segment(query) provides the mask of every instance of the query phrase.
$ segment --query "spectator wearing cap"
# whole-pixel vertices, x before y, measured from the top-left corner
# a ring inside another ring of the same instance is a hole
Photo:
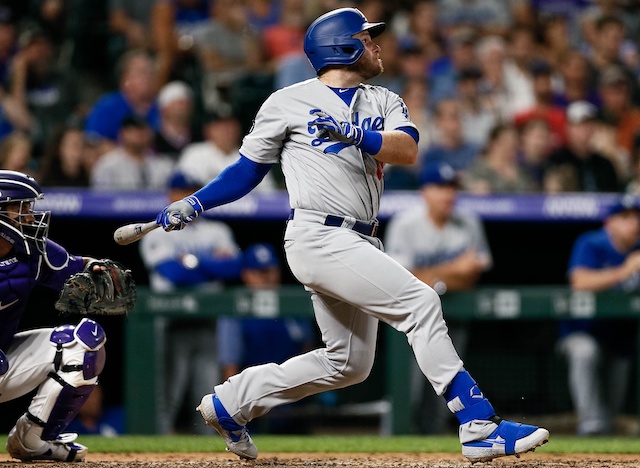
[[[520,165],[518,160],[519,140],[516,128],[508,124],[498,124],[491,131],[486,145],[483,152],[465,172],[462,178],[462,184],[465,190],[478,194],[527,192],[539,190],[537,186],[526,170]]]
[[[547,123],[552,141],[550,143],[552,148],[557,148],[566,143],[566,117],[564,109],[554,104],[554,95],[552,85],[552,67],[545,61],[536,60],[531,63],[530,68],[532,79],[535,102],[531,107],[515,114],[513,121],[518,128],[521,128],[532,120],[543,120]]]
[[[630,378],[635,336],[635,321],[622,319],[573,319],[560,322],[558,349],[567,360],[569,390],[577,416],[577,434],[582,435],[598,435],[611,434],[614,428],[614,419],[624,404]],[[601,229],[584,233],[577,238],[572,249],[568,271],[568,277],[572,289],[577,292],[595,292],[611,291],[621,294],[638,292],[640,285],[640,205],[635,197],[627,195],[615,199],[606,211]]]
[[[456,208],[456,200],[459,187],[459,177],[453,167],[445,163],[433,163],[425,166],[420,177],[420,193],[422,202],[419,206],[400,212],[392,217],[386,230],[384,243],[389,254],[409,270],[420,280],[432,287],[440,294],[449,294],[470,289],[477,285],[483,273],[492,267],[492,255],[480,220],[476,215]],[[447,418],[451,416],[445,405],[437,398],[415,365],[413,374],[412,401],[417,429],[423,433],[440,433],[446,429]],[[450,333],[459,352],[463,353],[466,347],[467,331],[463,325],[447,319]]]
[[[460,101],[456,99],[451,98],[441,100],[436,106],[434,115],[435,119],[436,132],[433,143],[424,153],[421,157],[423,167],[427,164],[438,162],[445,162],[452,166],[456,171],[466,170],[476,159],[481,149],[481,147],[465,140],[463,132],[461,111],[462,112]]]
[[[281,262],[273,246],[267,243],[256,243],[247,247],[242,254],[242,281],[248,290],[250,310],[245,311],[252,316],[239,317],[225,316],[217,320],[217,349],[218,361],[222,372],[221,381],[225,380],[248,367],[272,363],[281,363],[290,358],[308,351],[312,348],[317,340],[312,320],[308,318],[291,318],[277,317],[278,309],[278,289],[281,284]],[[290,433],[304,431],[305,427],[298,419],[291,421],[280,415],[281,410],[277,409],[270,412],[266,430],[271,433],[278,432]]]
[[[116,146],[121,123],[124,118],[131,115],[143,118],[154,131],[158,129],[160,120],[157,102],[157,90],[155,83],[155,62],[147,52],[141,49],[134,49],[127,52],[121,57],[117,67],[118,75],[118,89],[101,96],[89,111],[85,124],[85,131],[88,137],[100,144],[102,154]]]
[[[238,160],[240,156],[239,152],[241,140],[241,125],[238,119],[232,114],[210,113],[205,116],[203,128],[204,141],[192,143],[184,148],[177,163],[178,169],[203,185],[208,183],[216,177],[227,167]],[[268,174],[258,186],[256,190],[270,191],[276,189],[276,184],[272,175]]]
[[[565,145],[552,152],[545,168],[545,177],[559,170],[571,172],[577,183],[575,189],[582,192],[617,192],[622,188],[613,163],[604,155],[597,150],[595,138],[597,129],[597,107],[585,101],[577,101],[569,105],[566,111],[567,121],[567,141]]]
[[[184,81],[172,81],[164,86],[160,91],[157,99],[160,117],[159,127],[154,133],[154,139],[153,146],[156,153],[169,156],[176,162],[182,150],[194,140],[199,141],[198,132],[193,128],[195,105],[193,91]]]
[[[118,144],[114,149],[102,155],[92,168],[90,184],[92,188],[103,190],[152,190],[165,189],[175,164],[169,156],[155,154],[152,150],[153,133],[148,123],[144,118],[136,116],[128,116],[122,120],[118,136]]]
[[[242,257],[231,228],[223,222],[201,217],[189,227],[189,233],[182,231],[167,236],[160,230],[152,231],[139,242],[140,255],[149,274],[151,288],[156,294],[179,290],[219,290],[226,284],[235,284],[240,276]],[[214,319],[189,319],[187,310],[178,312],[184,312],[184,317],[173,318],[164,323],[165,350],[164,355],[166,381],[162,391],[163,401],[159,406],[162,410],[159,416],[159,432],[165,434],[179,432],[211,433],[207,426],[197,423],[197,413],[193,412],[198,400],[218,382],[220,373],[216,358],[216,336]],[[200,183],[179,172],[174,172],[169,180],[168,202],[179,200],[201,188]],[[182,428],[178,422],[181,418],[180,410],[184,406],[189,408],[186,418],[188,425]]]

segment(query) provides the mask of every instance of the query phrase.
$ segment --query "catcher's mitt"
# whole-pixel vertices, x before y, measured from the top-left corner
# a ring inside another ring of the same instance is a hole
[[[55,308],[62,313],[70,314],[121,315],[128,313],[134,307],[136,296],[136,287],[131,275],[131,271],[125,268],[120,264],[108,259],[89,262],[82,272],[72,275],[65,283],[60,293],[60,297],[55,304]],[[94,272],[92,268],[97,265],[106,267]]]

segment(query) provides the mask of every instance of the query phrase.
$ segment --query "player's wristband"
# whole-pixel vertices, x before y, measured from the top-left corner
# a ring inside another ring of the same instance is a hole
[[[374,131],[368,130],[364,130],[362,140],[357,146],[368,154],[373,155],[377,154],[381,148],[383,139],[381,133]]]

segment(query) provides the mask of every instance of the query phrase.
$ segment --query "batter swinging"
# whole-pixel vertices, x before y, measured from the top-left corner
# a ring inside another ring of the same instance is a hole
[[[326,347],[278,363],[251,367],[214,388],[216,394],[204,396],[199,409],[206,422],[218,430],[231,452],[247,459],[255,459],[259,454],[244,425],[275,407],[324,391],[363,382],[372,369],[379,320],[406,334],[421,369],[438,395],[443,395],[460,422],[460,436],[463,454],[473,462],[530,451],[549,440],[547,429],[501,420],[465,368],[450,340],[437,293],[384,253],[382,243],[376,236],[378,210],[383,187],[383,167],[385,163],[407,165],[416,162],[418,133],[401,98],[385,88],[362,84],[383,71],[379,46],[372,40],[386,28],[384,23],[369,23],[358,9],[344,8],[328,12],[313,22],[306,32],[304,49],[319,77],[274,92],[260,108],[252,129],[242,143],[240,160],[199,191],[162,209],[156,220],[166,231],[182,228],[205,210],[238,199],[255,187],[274,163],[281,161],[292,208],[284,239],[284,248],[291,271],[311,294],[316,319]]]

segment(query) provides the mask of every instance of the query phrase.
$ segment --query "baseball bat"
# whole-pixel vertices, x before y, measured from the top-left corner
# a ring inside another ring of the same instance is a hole
[[[154,220],[146,223],[133,223],[122,226],[115,230],[114,237],[115,242],[120,245],[127,245],[137,241],[146,235],[146,234],[160,226]]]

